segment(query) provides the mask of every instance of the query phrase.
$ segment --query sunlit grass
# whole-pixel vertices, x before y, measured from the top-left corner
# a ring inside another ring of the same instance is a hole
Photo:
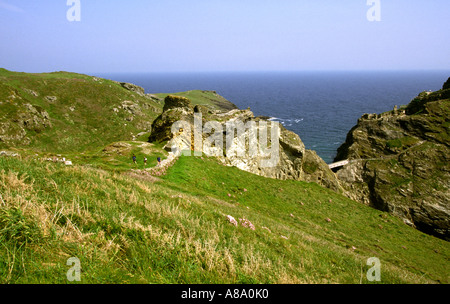
[[[382,283],[448,283],[449,244],[408,227],[395,218],[357,203],[311,183],[272,180],[220,165],[213,159],[189,157],[181,157],[162,179],[148,180],[134,177],[127,171],[101,169],[82,165],[68,166],[58,163],[28,159],[23,160],[1,157],[0,162],[0,231],[0,277],[3,283],[68,283],[66,275],[69,268],[66,264],[68,257],[79,257],[82,268],[81,283],[366,283],[367,258],[377,256],[382,262]],[[229,224],[226,215],[248,219],[255,226],[255,230]]]

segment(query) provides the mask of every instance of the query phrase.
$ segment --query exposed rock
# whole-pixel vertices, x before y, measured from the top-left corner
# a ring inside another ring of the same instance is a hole
[[[19,113],[17,118],[14,121],[18,123],[26,129],[28,130],[32,130],[38,133],[42,132],[46,128],[51,127],[51,124],[49,114],[44,110],[38,106],[34,106],[30,104],[25,104],[23,105],[26,110]]]
[[[171,130],[172,125],[177,121],[181,120],[188,121],[193,121],[193,113],[192,106],[187,98],[170,95],[166,97],[167,103],[164,107],[163,113],[154,120],[151,127],[152,132],[149,138],[150,142],[157,141],[162,142],[167,141],[173,138]],[[178,104],[181,107],[177,107]],[[188,107],[183,107],[186,105]]]
[[[132,101],[123,101],[121,105],[123,110],[124,110],[133,115],[140,114],[140,108],[139,104],[136,103]]]
[[[33,96],[34,97],[38,97],[39,95],[36,91],[28,89],[24,89],[25,92]]]
[[[123,82],[118,83],[124,88],[128,90],[136,93],[142,96],[146,95],[145,94],[145,92],[144,88],[141,87],[134,84]]]
[[[278,131],[274,123],[260,117],[255,117],[250,110],[233,109],[224,113],[220,112],[211,112],[200,106],[193,107],[188,97],[166,96],[163,112],[153,123],[149,141],[167,142],[165,149],[170,150],[175,146],[178,152],[189,151],[189,156],[196,147],[196,133],[200,138],[202,144],[200,150],[207,155],[216,156],[224,165],[233,166],[252,173],[271,178],[300,180],[314,182],[336,191],[342,190],[334,173],[330,170],[325,162],[312,151],[306,150],[304,145],[299,136],[278,124],[279,128],[278,146],[279,150],[272,153],[263,153],[263,149],[268,150],[275,147],[271,141],[272,132]],[[259,139],[266,131],[267,143],[266,147],[251,145],[249,138]],[[242,134],[238,135],[237,126],[241,125]],[[195,125],[201,124],[202,130],[195,130]],[[175,122],[182,122],[172,130]]]
[[[56,102],[58,98],[55,96],[46,96],[45,98],[48,102],[52,103]]]
[[[27,135],[27,131],[33,131],[37,133],[41,133],[47,128],[51,128],[52,125],[49,114],[39,106],[35,106],[28,104],[23,104],[17,107],[15,114],[7,118],[11,120],[6,120],[0,123],[0,141],[7,145],[13,145],[20,143],[24,145],[28,145],[31,143],[31,139]]]
[[[21,142],[26,145],[30,144],[30,139],[26,137],[27,134],[24,128],[17,125],[17,124],[8,121],[4,122],[0,122],[0,142],[10,145],[15,143],[17,142]]]
[[[202,113],[202,115],[206,116],[206,115],[214,113],[207,107],[202,105],[195,105],[194,109],[194,113]]]
[[[159,103],[163,103],[165,101],[161,98],[160,98],[153,94],[145,94],[145,98],[146,96],[147,98],[157,102]]]
[[[450,89],[450,76],[448,79],[444,84],[442,89],[445,90]]]
[[[339,149],[335,161],[347,159],[351,162],[337,171],[336,175],[345,189],[347,196],[357,201],[400,217],[407,224],[428,233],[450,241],[450,163],[449,134],[450,100],[441,98],[450,98],[448,89],[430,93],[423,92],[405,108],[377,115],[365,115],[358,120],[358,124],[348,133],[346,141]]]
[[[238,225],[237,220],[236,222],[235,218],[230,215],[227,215],[227,218],[230,223],[237,227]]]
[[[168,95],[165,99],[165,103],[164,105],[163,112],[176,108],[184,108],[188,111],[192,110],[193,108],[191,103],[189,99],[184,97],[172,95]]]
[[[314,182],[322,185],[336,192],[338,192],[342,189],[340,185],[339,181],[336,175],[331,171],[326,163],[319,157],[315,151],[311,150],[305,150],[304,160],[302,166],[302,170],[304,173],[301,179],[310,182]]]

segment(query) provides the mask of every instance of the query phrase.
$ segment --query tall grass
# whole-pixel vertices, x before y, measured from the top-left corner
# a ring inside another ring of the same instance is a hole
[[[0,279],[2,283],[69,283],[66,277],[68,257],[78,257],[81,263],[81,283],[369,283],[365,277],[367,257],[378,256],[382,263],[382,283],[448,283],[448,270],[449,246],[447,242],[423,234],[400,223],[397,219],[356,203],[314,184],[267,179],[218,164],[214,160],[189,157],[181,157],[162,179],[142,179],[126,172],[105,170],[86,166],[67,167],[61,164],[27,159],[22,160],[2,157],[0,161],[0,238]],[[227,220],[226,215],[250,220],[255,226],[255,230],[230,224]]]

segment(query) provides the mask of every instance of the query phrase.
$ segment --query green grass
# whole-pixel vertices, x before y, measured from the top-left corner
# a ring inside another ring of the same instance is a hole
[[[146,143],[149,133],[148,127],[162,109],[161,103],[126,90],[114,82],[85,75],[63,72],[36,74],[18,73],[0,69],[0,118],[9,135],[20,134],[20,118],[34,119],[23,107],[31,103],[39,112],[46,111],[51,118],[52,128],[25,130],[30,142],[0,143],[0,147],[19,153],[20,157],[0,157],[0,283],[67,283],[68,259],[75,256],[81,260],[81,283],[366,283],[367,259],[375,256],[381,260],[381,283],[449,283],[449,243],[420,232],[403,224],[399,219],[350,200],[313,183],[269,179],[219,164],[214,158],[198,157],[181,157],[165,176],[157,178],[147,175],[143,163],[143,156],[148,158],[148,167],[156,166],[156,157],[167,158],[167,152],[162,149],[164,143]],[[190,98],[194,105],[204,105],[216,111],[234,106],[212,91],[189,91],[174,94]],[[229,223],[226,215],[249,220],[255,226],[255,230]],[[130,101],[139,106],[139,111],[130,119],[130,113],[121,108],[124,101]],[[54,157],[70,159],[74,166],[46,160]],[[448,110],[445,105],[428,103],[429,111]],[[57,96],[57,102],[49,102],[45,96]],[[134,153],[138,159],[137,166],[130,160]],[[408,146],[415,142],[408,140],[399,143]],[[132,136],[143,132],[134,142]],[[155,94],[163,99],[168,94]],[[426,149],[425,144],[415,149]],[[305,169],[314,172],[314,166]]]
[[[162,99],[169,95],[181,96],[190,99],[192,105],[202,105],[207,107],[213,110],[228,110],[237,109],[237,107],[229,101],[224,98],[213,91],[193,90],[190,91],[174,93],[160,93],[154,94],[158,97]]]
[[[168,153],[162,149],[162,144],[156,144],[140,141],[130,141],[128,142],[116,142],[98,150],[80,153],[72,153],[66,154],[66,159],[71,159],[78,164],[114,171],[127,171],[131,169],[144,169],[156,166],[158,156],[163,160],[167,157]],[[132,155],[135,155],[137,160],[135,165],[132,159]],[[115,148],[117,144],[122,145],[126,145],[125,147]],[[144,158],[147,158],[147,165],[144,164]]]
[[[219,164],[213,159],[182,156],[160,181],[131,175],[125,170],[108,170],[79,165],[68,167],[58,163],[38,161],[30,157],[22,159],[1,157],[0,162],[0,190],[1,196],[0,230],[12,232],[1,234],[0,261],[0,279],[2,283],[67,283],[66,272],[70,269],[66,264],[68,257],[79,257],[82,266],[81,283],[369,283],[364,275],[369,267],[365,264],[369,257],[378,257],[381,261],[381,283],[448,283],[450,249],[448,243],[424,234],[405,225],[396,218],[352,201],[312,183],[268,179]],[[226,215],[250,220],[255,226],[254,230],[228,223]]]
[[[386,141],[386,146],[390,148],[405,148],[410,147],[419,142],[419,139],[409,136],[405,136],[400,138]]]
[[[17,136],[14,140],[0,140],[0,148],[20,148],[31,149],[37,152],[50,152],[59,153],[93,151],[101,148],[113,142],[133,140],[133,136],[140,134],[136,140],[141,141],[147,141],[150,134],[151,123],[162,111],[163,103],[127,90],[114,81],[81,74],[65,72],[44,73],[38,74],[12,72],[1,68],[0,73],[0,119],[2,123],[2,129],[0,135]],[[193,105],[204,105],[213,110],[223,110],[237,108],[232,103],[212,91],[193,90],[173,94],[191,99]],[[37,128],[26,128],[22,126],[22,121],[35,121],[36,118],[27,107],[28,103],[40,111],[48,114],[51,126],[43,127],[41,123]],[[125,105],[130,102],[135,105],[135,109],[128,110]],[[162,99],[169,94],[154,94]],[[48,101],[48,96],[57,97],[55,101]],[[25,136],[19,135],[25,130]]]
[[[3,70],[0,73],[0,119],[11,124],[11,130],[23,120],[34,120],[33,114],[24,105],[29,104],[48,113],[52,127],[43,128],[37,132],[25,128],[26,138],[15,140],[10,143],[0,142],[0,147],[12,147],[31,148],[36,151],[59,152],[80,152],[86,150],[100,148],[114,141],[131,140],[134,135],[143,132],[148,132],[152,121],[162,112],[162,106],[153,100],[122,88],[119,84],[110,80],[92,77],[85,75],[63,72],[36,74],[20,73]],[[135,114],[123,108],[124,101],[128,101],[136,105]],[[56,96],[56,101],[48,101],[47,96]]]
[[[400,139],[392,139],[394,140],[390,140],[386,142],[386,146],[390,148],[400,148],[402,147],[402,143]]]

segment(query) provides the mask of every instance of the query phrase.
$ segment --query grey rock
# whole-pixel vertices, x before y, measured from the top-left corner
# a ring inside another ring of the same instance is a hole
[[[272,126],[270,121],[255,116],[249,109],[245,110],[235,109],[225,112],[220,111],[216,112],[209,111],[201,107],[193,107],[189,99],[176,96],[167,96],[163,112],[152,124],[152,132],[148,141],[168,141],[165,148],[170,151],[175,146],[177,151],[187,150],[191,152],[195,148],[193,139],[194,127],[194,113],[202,113],[203,123],[210,122],[218,123],[224,133],[219,136],[223,145],[223,149],[210,145],[203,145],[202,152],[208,155],[215,155],[224,165],[237,167],[242,170],[266,177],[284,180],[288,179],[314,182],[338,192],[342,191],[338,180],[328,166],[315,152],[306,150],[304,145],[299,136],[280,125],[279,147],[277,163],[272,166],[266,166],[270,158],[259,153],[255,154],[250,153],[249,144],[250,131],[260,135],[263,130],[269,134],[267,139],[270,144]],[[245,124],[254,123],[257,129],[255,130],[245,129],[241,138],[237,136],[231,136],[231,143],[227,138],[227,122],[232,122]],[[177,130],[173,134],[171,127],[177,121],[183,121],[188,125]],[[204,144],[211,134],[202,133],[202,141]],[[264,129],[264,122],[268,128]]]
[[[144,88],[141,87],[134,84],[123,82],[118,83],[124,88],[128,90],[136,93],[142,96],[146,95],[145,94],[145,92]]]
[[[450,241],[450,159],[448,117],[450,117],[449,100],[439,100],[443,93],[439,91],[431,94],[420,94],[407,107],[411,111],[401,112],[396,110],[375,116],[365,115],[359,119],[357,125],[348,133],[346,141],[339,149],[335,162],[346,159],[351,160],[349,164],[339,169],[336,174],[345,190],[345,195],[355,200],[370,206],[390,213],[400,218],[406,223],[424,232]]]
[[[56,102],[58,98],[55,96],[46,96],[45,98],[48,102],[52,103]]]

